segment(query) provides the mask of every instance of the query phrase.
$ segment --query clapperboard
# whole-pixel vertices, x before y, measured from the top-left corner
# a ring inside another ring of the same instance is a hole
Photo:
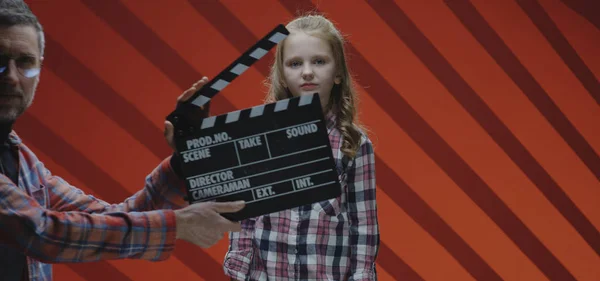
[[[175,126],[175,143],[187,187],[188,200],[190,204],[208,201],[229,201],[246,200],[246,208],[236,213],[223,214],[226,218],[236,221],[330,199],[340,195],[341,190],[318,94],[296,97],[211,117],[200,118],[193,113],[199,111],[199,107],[205,105],[226,86],[289,34],[283,25],[279,25],[198,91],[186,102],[181,104],[167,118]]]

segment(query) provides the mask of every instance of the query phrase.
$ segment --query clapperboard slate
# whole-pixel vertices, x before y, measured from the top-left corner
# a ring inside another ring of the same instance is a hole
[[[188,200],[191,204],[206,201],[229,201],[242,200],[246,201],[246,208],[236,213],[223,214],[226,218],[236,221],[329,199],[340,195],[341,189],[318,94],[309,95],[282,100],[272,103],[201,119],[189,120],[190,112],[205,104],[241,73],[237,70],[247,68],[289,34],[281,24],[256,44],[196,93],[192,98],[167,117],[174,125],[176,130],[175,141],[187,187]],[[260,49],[260,56],[252,56]]]

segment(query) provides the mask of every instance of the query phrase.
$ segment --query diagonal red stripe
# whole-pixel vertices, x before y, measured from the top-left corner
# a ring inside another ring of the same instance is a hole
[[[552,100],[541,86],[520,62],[498,35],[469,1],[465,0],[458,1],[446,2],[452,11],[456,14],[463,24],[476,39],[486,50],[515,83],[555,129],[595,176],[600,180],[600,158],[575,127]],[[600,248],[596,248],[596,250],[600,253]]]
[[[564,4],[585,18],[591,23],[600,31],[600,17],[598,17],[598,11],[600,11],[600,2],[592,0],[561,0]]]
[[[384,184],[380,184],[379,187],[418,224],[434,238],[441,245],[473,276],[482,280],[503,280],[488,265],[423,199],[379,157],[376,157],[377,169],[377,182],[386,183],[394,183],[394,185]],[[387,263],[393,268],[392,264],[384,258],[382,264]],[[393,275],[403,277],[405,275]],[[398,270],[404,270],[400,268]]]
[[[55,280],[59,280],[80,281],[86,281],[85,276],[80,275],[79,273],[75,271],[75,269],[71,268],[77,265],[69,264],[61,264],[57,265],[54,265],[52,269],[52,273],[54,281]]]
[[[108,202],[120,202],[132,195],[120,183],[113,179],[111,175],[106,173],[93,162],[80,152],[72,147],[70,144],[38,120],[32,115],[26,112],[16,121],[15,130],[19,136],[45,152],[50,157],[63,167],[69,170],[72,175],[82,182],[85,182],[91,189],[100,194],[102,199]],[[105,187],[111,187],[110,190]]]
[[[92,71],[74,57],[49,35],[46,35],[46,44],[45,65],[55,73],[59,77],[68,83],[71,87],[103,112],[112,120],[117,124],[133,135],[145,146],[159,158],[163,158],[171,155],[171,150],[163,139],[163,133],[132,104],[121,96],[109,85],[92,72]]]
[[[149,61],[165,74],[169,79],[173,81],[182,89],[187,89],[195,82],[200,79],[203,75],[197,71],[188,63],[171,47],[159,37],[125,6],[118,0],[105,0],[101,1],[89,0],[81,0],[87,7],[106,22],[109,26],[136,49],[141,54]],[[236,110],[235,106],[228,100],[219,95],[215,99],[211,106],[213,112],[228,112]]]
[[[68,264],[67,266],[72,270],[82,277],[87,281],[103,281],[107,280],[116,281],[125,281],[132,280],[117,269],[109,263],[104,261],[99,261],[101,262],[88,263]],[[98,273],[101,272],[101,274]]]
[[[435,133],[401,97],[402,96],[385,96],[385,102],[380,98],[375,98],[381,106],[387,110],[414,115],[410,117],[398,116],[393,119],[406,124],[400,124],[430,156],[465,192],[549,278],[558,278],[562,280],[575,280],[571,274],[510,209],[441,137]],[[431,71],[448,90],[532,180],[539,188],[553,199],[571,203],[572,208],[563,211],[576,214],[580,212],[558,186],[533,158],[523,146],[452,67],[398,6],[388,1],[368,2],[373,8]],[[373,87],[373,93],[382,94],[394,90],[382,79],[374,79],[370,81],[369,76],[375,71],[365,60],[358,69],[363,72],[358,74]],[[387,86],[378,89],[381,84]]]
[[[392,276],[394,277],[401,278],[398,280],[409,281],[421,281],[425,280],[407,264],[394,253],[386,244],[382,242],[380,246],[378,255],[379,255],[378,263]]]
[[[102,1],[86,0],[81,0],[88,8],[101,18],[131,44],[135,49],[146,57],[153,64],[159,69],[172,74],[169,78],[174,81],[177,85],[183,89],[187,89],[193,83],[198,80],[201,75],[190,65],[172,48],[167,44],[158,38],[151,29],[146,26],[118,0],[106,0]]]
[[[540,86],[501,39],[470,2],[461,0],[446,3],[479,42],[527,96],[595,175],[600,181],[600,158]],[[511,158],[528,176],[548,199],[573,226],[598,255],[600,255],[600,233],[551,177],[501,122],[490,110],[486,117],[484,112],[477,112],[473,109],[471,114],[475,116],[486,130]],[[455,92],[460,93],[467,93],[464,87],[468,87],[466,83],[462,86],[458,85]],[[468,99],[471,104],[476,95],[473,91],[473,96],[469,97],[465,95],[462,103],[466,104]],[[480,110],[485,104],[481,102]]]
[[[210,22],[241,54],[257,42],[259,38],[254,37],[249,29],[226,8],[221,2],[217,1],[191,0],[188,0],[197,11],[200,14]],[[270,66],[274,59],[272,51],[264,56],[261,60],[257,61],[254,65],[264,76],[268,75]]]
[[[600,106],[600,83],[575,50],[570,44],[537,0],[518,0],[516,1],[529,17],[561,58],[595,100]]]

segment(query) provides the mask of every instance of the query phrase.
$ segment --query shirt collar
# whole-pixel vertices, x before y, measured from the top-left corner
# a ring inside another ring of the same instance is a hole
[[[22,140],[20,138],[16,133],[14,130],[9,134],[8,139],[8,143],[12,146],[16,146],[20,144],[21,144]]]

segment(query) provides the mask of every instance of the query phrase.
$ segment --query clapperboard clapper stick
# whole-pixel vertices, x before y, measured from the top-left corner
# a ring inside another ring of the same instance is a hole
[[[229,201],[246,200],[246,207],[239,212],[223,214],[226,218],[236,221],[326,200],[340,196],[341,189],[318,93],[305,95],[211,117],[199,118],[192,112],[197,112],[227,85],[289,34],[283,25],[279,25],[190,98],[187,102],[181,104],[167,118],[175,127],[175,142],[187,188],[187,199],[190,204],[208,201]]]

